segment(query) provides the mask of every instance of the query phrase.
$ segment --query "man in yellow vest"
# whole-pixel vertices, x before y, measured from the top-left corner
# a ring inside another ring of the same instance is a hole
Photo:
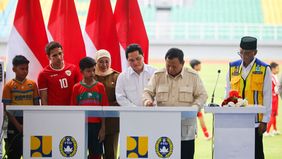
[[[229,64],[229,69],[226,80],[227,82],[226,91],[227,96],[230,90],[237,90],[242,98],[247,99],[250,105],[262,105],[266,107],[266,113],[262,114],[258,114],[256,117],[255,140],[255,159],[264,159],[263,144],[263,134],[266,130],[267,124],[270,118],[271,109],[272,101],[272,96],[271,73],[269,65],[261,61],[254,56],[257,54],[257,39],[249,36],[241,37],[240,50],[238,53],[241,58],[241,60],[234,61]]]

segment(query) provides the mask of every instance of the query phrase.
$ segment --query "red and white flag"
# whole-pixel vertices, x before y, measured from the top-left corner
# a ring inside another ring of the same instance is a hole
[[[121,63],[119,43],[115,26],[115,23],[112,9],[111,5],[110,0],[91,0],[90,6],[89,8],[88,15],[85,28],[86,33],[84,37],[85,42],[86,46],[87,56],[94,57],[95,57],[95,52],[100,49],[105,49],[109,51],[111,55],[112,63],[112,68],[118,71],[121,71],[122,67],[121,68]]]
[[[48,25],[48,29],[51,35],[53,40],[58,42],[62,45],[64,53],[64,59],[67,63],[71,63],[76,65],[78,66],[79,65],[79,61],[86,55],[85,51],[85,47],[78,18],[75,5],[74,0],[53,0],[53,2],[49,19]]]
[[[148,56],[149,42],[146,31],[143,21],[139,6],[137,0],[117,0],[116,6],[115,8],[114,15],[116,22],[116,27],[119,39],[119,41],[124,50],[125,50],[128,45],[132,43],[136,43],[140,45],[143,51],[144,55],[144,60],[146,64],[148,61]]]
[[[13,65],[12,64],[12,60],[15,55],[23,55],[30,61],[29,66],[29,73],[27,78],[37,81],[37,77],[42,68],[48,65],[48,59],[45,53],[45,46],[48,42],[44,23],[41,9],[39,0],[18,0],[14,21],[8,44],[6,76],[7,74],[6,79],[9,80],[16,76],[12,70]]]

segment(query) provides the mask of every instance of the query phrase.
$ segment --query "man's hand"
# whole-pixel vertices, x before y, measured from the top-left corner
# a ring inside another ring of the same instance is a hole
[[[98,136],[99,143],[101,143],[105,138],[105,128],[102,126],[99,131]]]
[[[23,134],[23,125],[22,124],[18,124],[16,127],[17,130],[22,134]]]
[[[153,102],[149,100],[147,100],[145,104],[145,106],[150,107],[154,106]]]
[[[41,105],[48,105],[48,97],[47,90],[42,90],[38,93],[40,93],[41,99]]]
[[[261,135],[266,131],[267,127],[267,123],[261,122],[259,125],[258,129],[258,133]]]

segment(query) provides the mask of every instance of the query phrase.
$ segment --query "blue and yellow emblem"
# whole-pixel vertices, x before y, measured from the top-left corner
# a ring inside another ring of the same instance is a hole
[[[52,136],[31,136],[30,139],[30,155],[31,159],[33,157],[52,157]]]
[[[127,158],[148,158],[148,137],[146,136],[128,136],[127,139]]]
[[[172,155],[173,151],[173,144],[170,138],[166,137],[160,137],[156,142],[155,146],[155,150],[158,157],[163,158],[168,158]]]
[[[60,152],[63,157],[72,157],[76,154],[77,150],[77,143],[75,139],[76,138],[74,138],[71,136],[66,136],[62,139],[61,139],[59,147]]]

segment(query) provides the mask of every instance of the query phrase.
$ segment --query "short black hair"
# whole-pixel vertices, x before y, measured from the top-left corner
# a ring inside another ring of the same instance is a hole
[[[93,58],[89,57],[85,57],[81,59],[79,63],[80,70],[82,70],[82,71],[86,69],[86,68],[90,68],[95,66],[96,64],[96,62]]]
[[[270,68],[271,70],[277,67],[278,65],[279,64],[275,62],[271,62],[270,64]]]
[[[126,59],[128,59],[128,54],[132,52],[137,51],[140,53],[138,54],[143,56],[143,52],[141,47],[137,44],[133,44],[135,43],[131,44],[128,46],[127,45],[126,52]]]
[[[50,55],[51,50],[55,49],[56,48],[61,48],[62,50],[62,46],[59,42],[53,41],[51,41],[51,42],[47,44],[45,48],[45,51],[49,57]]]
[[[17,66],[23,64],[29,64],[30,61],[24,56],[22,55],[17,55],[13,58],[12,62],[13,66]]]
[[[192,59],[190,62],[190,66],[194,69],[195,66],[201,64],[201,61],[200,61],[196,59]]]
[[[166,59],[170,59],[170,60],[175,58],[179,58],[178,59],[180,63],[184,63],[184,55],[183,51],[177,48],[170,48],[167,52],[165,56],[165,61]]]

